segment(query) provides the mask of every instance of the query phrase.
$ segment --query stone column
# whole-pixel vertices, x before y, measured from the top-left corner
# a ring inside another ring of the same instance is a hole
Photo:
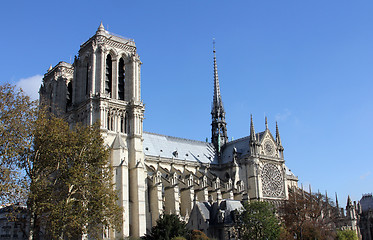
[[[150,200],[149,198],[150,204],[150,208],[152,219],[152,226],[155,226],[158,219],[161,214],[162,216],[163,210],[163,206],[162,185],[162,176],[160,172],[156,172],[152,179],[150,190]]]
[[[169,181],[165,182],[167,184],[165,187],[165,213],[168,214],[175,214],[179,215],[180,213],[180,208],[179,189],[178,182],[177,178],[178,178],[176,173],[174,173],[170,176]]]
[[[192,208],[193,208],[194,196],[193,176],[191,175],[190,175],[185,179],[185,183],[181,183],[182,187],[181,191],[180,189],[181,201],[181,216],[185,217],[190,215]]]

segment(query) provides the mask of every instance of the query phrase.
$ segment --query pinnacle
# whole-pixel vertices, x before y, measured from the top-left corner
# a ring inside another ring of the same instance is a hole
[[[105,30],[105,29],[101,20],[100,27],[99,25],[98,30]]]
[[[268,128],[267,116],[265,116],[265,125],[266,131]]]

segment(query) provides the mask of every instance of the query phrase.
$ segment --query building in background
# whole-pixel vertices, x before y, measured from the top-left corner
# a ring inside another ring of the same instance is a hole
[[[373,239],[373,199],[372,194],[364,194],[361,199],[359,203],[360,204],[359,219],[359,225],[362,238],[362,240],[369,240]]]
[[[5,240],[23,240],[28,239],[27,236],[28,227],[26,215],[27,214],[27,210],[26,206],[22,206],[15,204],[17,205],[4,206],[0,207],[0,239]]]

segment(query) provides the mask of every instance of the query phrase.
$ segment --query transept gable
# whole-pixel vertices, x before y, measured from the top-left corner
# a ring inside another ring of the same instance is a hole
[[[269,129],[266,129],[262,134],[262,135],[259,140],[260,148],[260,153],[261,155],[265,155],[273,157],[279,157],[277,149],[277,144]]]

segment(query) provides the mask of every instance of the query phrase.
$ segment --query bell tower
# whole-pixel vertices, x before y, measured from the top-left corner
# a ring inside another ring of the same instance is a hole
[[[143,141],[142,136],[143,132],[144,106],[141,100],[140,75],[141,62],[139,58],[134,40],[125,38],[108,32],[101,23],[94,36],[80,46],[79,54],[73,62],[74,74],[71,89],[69,93],[72,97],[71,101],[66,110],[67,118],[70,123],[81,122],[85,124],[93,124],[99,120],[101,131],[107,146],[111,146],[111,163],[114,168],[114,179],[119,196],[118,204],[123,207],[123,227],[120,233],[112,230],[110,235],[116,238],[132,236],[136,237],[143,236],[146,231],[146,222],[145,189],[146,171],[144,166]]]

